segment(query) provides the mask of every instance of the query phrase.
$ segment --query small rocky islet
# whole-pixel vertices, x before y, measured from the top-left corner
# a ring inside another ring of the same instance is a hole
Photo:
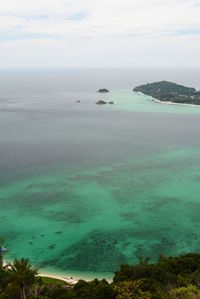
[[[187,87],[180,84],[175,83],[167,81],[161,81],[157,82],[149,83],[138,86],[134,88],[133,89],[134,92],[140,92],[162,102],[166,102],[180,104],[185,104],[200,105],[200,91],[197,91],[195,88],[191,87]],[[96,102],[96,104],[101,105],[110,104],[114,104],[114,102],[112,101],[108,102],[101,100],[100,100]],[[97,91],[100,93],[107,93],[110,91],[106,88],[102,88]]]
[[[96,102],[97,105],[101,105],[112,104],[110,105],[114,104],[114,101],[109,101],[109,102],[102,100],[100,100]],[[102,88],[97,91],[100,93],[109,93],[109,90],[105,88]]]
[[[102,88],[97,91],[100,93],[109,93],[109,90],[105,88]]]
[[[200,91],[197,91],[195,88],[191,87],[186,87],[180,84],[175,83],[167,81],[160,81],[158,82],[148,83],[138,86],[137,86],[131,91],[136,92],[140,92],[162,102],[166,102],[180,104],[185,104],[200,105]],[[98,105],[115,104],[114,101],[108,101],[100,100],[95,103]],[[96,92],[103,93],[107,93],[111,92],[107,89],[105,88],[101,88]],[[76,101],[79,102],[80,104],[80,101]]]
[[[100,100],[95,103],[98,105],[103,105],[110,104],[114,104],[114,102],[112,101],[107,102],[102,100]]]
[[[149,83],[135,87],[133,90],[135,92],[140,92],[144,94],[152,97],[160,101],[165,102],[169,102],[183,104],[187,104],[200,105],[200,91],[198,91],[194,88],[190,87],[186,87],[182,85],[166,81],[161,81],[159,82]]]

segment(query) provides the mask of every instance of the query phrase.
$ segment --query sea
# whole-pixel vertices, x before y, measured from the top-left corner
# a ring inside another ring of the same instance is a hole
[[[167,80],[200,89],[200,69],[75,69],[0,69],[0,234],[7,249],[6,260],[23,257],[28,258],[44,272],[54,273],[84,278],[105,278],[110,279],[123,263],[137,263],[139,257],[151,257],[152,262],[156,261],[159,255],[174,256],[191,252],[200,252],[200,106],[169,104],[156,102],[152,98],[132,91],[135,86],[149,82]],[[96,105],[98,100],[114,101],[114,104]],[[107,88],[110,92],[102,95],[96,91],[101,88]]]

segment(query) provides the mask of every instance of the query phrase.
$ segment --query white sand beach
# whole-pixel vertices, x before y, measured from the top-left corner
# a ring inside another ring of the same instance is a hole
[[[36,276],[41,277],[45,277],[57,279],[64,281],[72,285],[76,284],[79,280],[79,278],[72,277],[55,274],[45,273],[40,273]],[[89,280],[84,279],[87,281]]]
[[[53,273],[47,272],[39,272],[38,277],[45,277],[52,278],[64,281],[72,285],[76,284],[79,280],[83,280],[87,281],[87,282],[92,280],[92,278],[80,277],[75,277],[68,275],[65,276],[64,274]],[[9,263],[8,261],[4,261],[3,264],[4,267],[9,265]],[[105,279],[110,283],[112,283],[112,279]]]

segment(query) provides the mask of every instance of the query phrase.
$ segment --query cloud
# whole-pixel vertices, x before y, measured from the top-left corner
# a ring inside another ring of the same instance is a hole
[[[118,64],[120,66],[132,66],[140,64],[157,65],[164,64],[171,61],[172,51],[177,57],[172,61],[177,65],[187,61],[192,65],[196,65],[199,61],[197,54],[200,50],[200,4],[199,0],[120,0],[28,0],[0,0],[0,55],[4,54],[4,60],[0,62],[0,66],[4,67],[13,65],[18,66],[23,64],[28,66],[37,65],[50,66],[54,64],[58,66],[74,66],[78,63],[82,66],[109,66]],[[41,60],[47,50],[49,59]],[[17,60],[10,59],[9,55],[13,55]],[[132,55],[136,55],[138,59],[133,59]],[[35,53],[34,60],[31,53]],[[192,61],[189,55],[193,55]],[[148,50],[151,55],[147,55]],[[165,57],[165,61],[161,60]]]
[[[67,19],[67,20],[74,21],[79,21],[87,18],[87,14],[83,11],[79,11],[81,12],[78,12],[68,16]]]

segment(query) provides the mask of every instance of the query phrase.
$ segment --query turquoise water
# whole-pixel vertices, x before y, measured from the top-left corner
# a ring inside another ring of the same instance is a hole
[[[161,253],[174,255],[190,251],[199,251],[199,243],[200,239],[199,230],[200,158],[199,151],[187,150],[178,150],[136,161],[132,160],[122,164],[117,164],[98,168],[94,170],[71,173],[64,172],[56,173],[42,177],[33,177],[1,188],[1,200],[4,208],[1,212],[1,228],[9,244],[9,256],[28,256],[35,262],[43,267],[51,266],[57,271],[81,272],[88,271],[96,275],[100,272],[113,272],[121,262],[135,262],[139,255],[150,256],[154,259]],[[55,248],[51,248],[51,244],[56,244]],[[33,244],[28,244],[31,239]],[[58,235],[57,231],[62,231]]]
[[[200,112],[200,106],[189,105],[185,105],[172,103],[165,103],[157,101],[151,97],[143,94],[142,93],[130,92],[130,90],[122,90],[117,92],[113,92],[113,94],[108,96],[115,102],[115,108],[130,111],[144,111],[148,112],[161,113],[190,114],[190,113],[194,114],[199,114]]]
[[[24,256],[40,266],[42,270],[85,277],[112,277],[114,271],[119,268],[120,263],[136,262],[138,256],[150,256],[154,261],[159,254],[174,255],[193,251],[200,252],[200,222],[199,218],[200,204],[200,142],[199,138],[200,126],[200,107],[161,104],[153,102],[146,96],[122,89],[114,90],[108,95],[100,95],[91,90],[66,91],[63,86],[61,91],[54,90],[48,93],[44,91],[30,94],[16,88],[15,95],[4,92],[0,103],[0,164],[1,168],[0,179],[0,234],[4,237],[8,250],[7,258],[11,259]],[[114,100],[116,105],[99,106],[94,103],[99,99]]]

